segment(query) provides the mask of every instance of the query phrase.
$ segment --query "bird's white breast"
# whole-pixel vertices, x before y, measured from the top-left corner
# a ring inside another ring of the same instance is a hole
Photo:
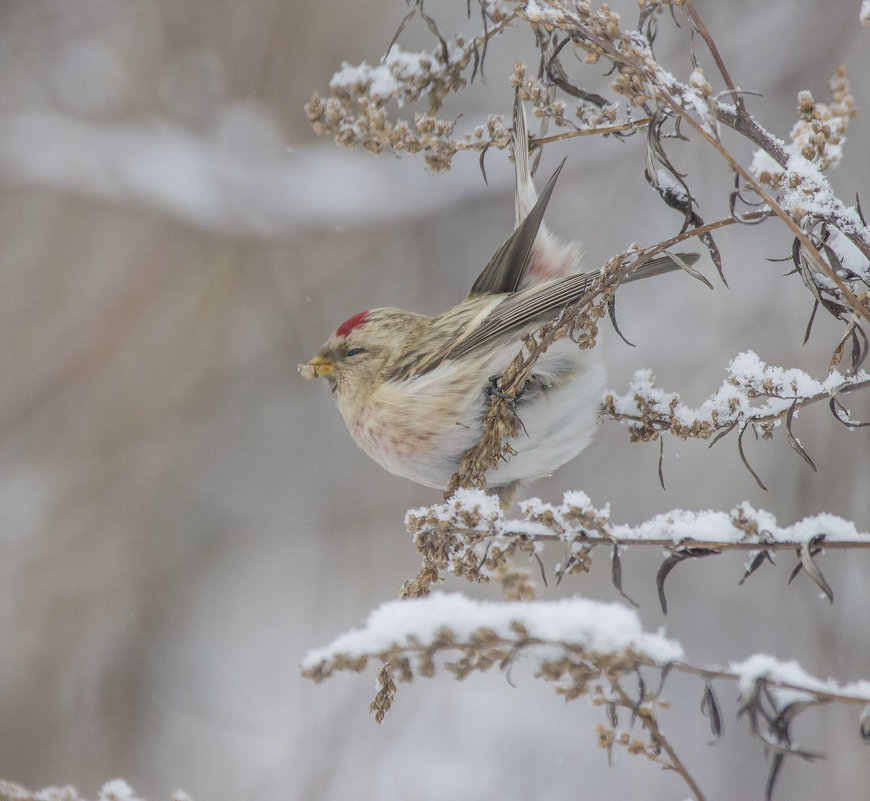
[[[503,372],[519,350],[520,342],[511,342],[488,355],[445,362],[427,374],[402,381],[387,382],[375,392],[356,421],[346,421],[356,442],[388,471],[434,488],[444,489],[458,468],[462,454],[480,440],[489,377]],[[576,455],[587,445],[596,421],[605,374],[598,351],[581,351],[570,340],[561,340],[553,344],[535,365],[535,373],[545,385],[552,380],[553,390],[530,389],[517,403],[517,411],[525,429],[509,442],[517,453],[486,476],[490,487],[549,474]]]

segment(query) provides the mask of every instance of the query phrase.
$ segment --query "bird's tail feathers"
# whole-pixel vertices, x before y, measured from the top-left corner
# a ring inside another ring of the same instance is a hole
[[[531,258],[525,277],[528,286],[578,272],[581,265],[582,248],[579,242],[570,241],[551,232],[545,223],[541,223],[533,246]],[[531,174],[527,121],[523,104],[517,91],[515,98],[513,116],[513,145],[516,179],[515,208],[515,226],[519,226],[536,204],[538,197]]]

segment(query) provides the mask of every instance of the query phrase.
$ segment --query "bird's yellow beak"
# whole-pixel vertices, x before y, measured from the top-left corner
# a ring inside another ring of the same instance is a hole
[[[325,354],[318,354],[307,363],[298,364],[298,372],[306,379],[312,379],[316,377],[332,375],[335,370],[335,363],[332,358]]]

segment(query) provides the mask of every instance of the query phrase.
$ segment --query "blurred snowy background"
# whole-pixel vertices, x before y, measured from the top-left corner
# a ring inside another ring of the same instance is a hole
[[[417,571],[418,558],[401,522],[405,509],[435,501],[439,495],[384,473],[353,445],[323,385],[307,384],[295,370],[349,314],[381,304],[433,312],[458,301],[511,226],[511,168],[504,153],[489,153],[487,188],[473,156],[458,158],[451,174],[432,177],[419,160],[344,151],[310,133],[302,105],[344,61],[377,60],[407,9],[399,0],[198,2],[191,0],[6,0],[0,8],[0,539],[0,775],[34,787],[70,783],[90,795],[108,778],[122,776],[149,799],[181,786],[196,799],[545,799],[685,796],[679,781],[621,753],[612,769],[595,745],[599,713],[581,700],[569,706],[518,668],[512,688],[498,673],[457,684],[446,678],[405,687],[382,727],[367,712],[375,675],[340,676],[319,687],[298,677],[302,654],[354,625]],[[822,375],[840,329],[820,318],[810,345],[800,347],[811,304],[798,279],[764,259],[788,254],[789,237],[772,223],[719,234],[730,291],[676,275],[621,290],[620,321],[635,350],[609,337],[610,386],[622,390],[635,368],[653,367],[662,385],[697,404],[720,384],[729,357],[751,346],[767,361]],[[582,457],[531,491],[549,501],[580,487],[621,522],[637,522],[672,507],[729,509],[744,499],[775,513],[783,525],[820,510],[838,513],[870,531],[870,433],[843,430],[822,406],[803,411],[796,430],[820,469],[814,475],[780,435],[771,443],[746,442],[750,460],[771,489],[761,493],[727,438],[709,452],[703,443],[665,442],[666,493],[657,484],[657,446],[631,446],[619,425],[604,426]],[[837,597],[832,608],[804,576],[785,587],[792,561],[785,555],[738,588],[744,560],[731,556],[684,565],[670,579],[670,615],[664,620],[655,604],[654,575],[660,556],[634,551],[624,557],[624,583],[650,629],[664,625],[694,659],[723,662],[762,650],[842,680],[869,676],[868,558],[831,553],[820,561]],[[783,138],[795,119],[796,93],[805,87],[826,102],[828,79],[846,63],[861,110],[870,113],[870,31],[858,26],[858,2],[698,3],[739,85],[765,93],[749,106]],[[592,266],[633,242],[651,243],[675,232],[681,222],[643,182],[643,137],[620,142],[590,138],[544,153],[543,170],[570,156],[547,219],[554,229],[583,239]],[[693,685],[668,718],[675,745],[711,797],[761,797],[767,767],[758,746],[734,719],[734,689],[720,689],[727,736],[713,749],[698,709],[702,687]],[[823,710],[797,729],[799,745],[829,754],[822,763],[788,762],[778,790],[780,799],[864,798],[870,782],[870,755],[859,745],[854,711]],[[486,112],[511,109],[507,76],[524,40],[514,37],[491,47],[486,80],[450,109],[473,123]],[[707,220],[727,215],[728,174],[710,150],[675,145],[670,157],[689,174]],[[844,163],[831,179],[843,200],[870,195],[870,119],[853,120]],[[604,554],[591,575],[565,581],[560,591],[614,599]],[[684,40],[664,23],[659,53],[674,72],[685,76]],[[463,24],[465,2],[426,9],[445,25]],[[403,41],[406,49],[431,45],[417,22]]]

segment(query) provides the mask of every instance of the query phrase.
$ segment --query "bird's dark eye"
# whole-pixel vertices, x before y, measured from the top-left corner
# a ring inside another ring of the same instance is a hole
[[[346,357],[352,357],[361,354],[365,352],[363,348],[356,347],[358,348],[352,348],[347,351]]]

